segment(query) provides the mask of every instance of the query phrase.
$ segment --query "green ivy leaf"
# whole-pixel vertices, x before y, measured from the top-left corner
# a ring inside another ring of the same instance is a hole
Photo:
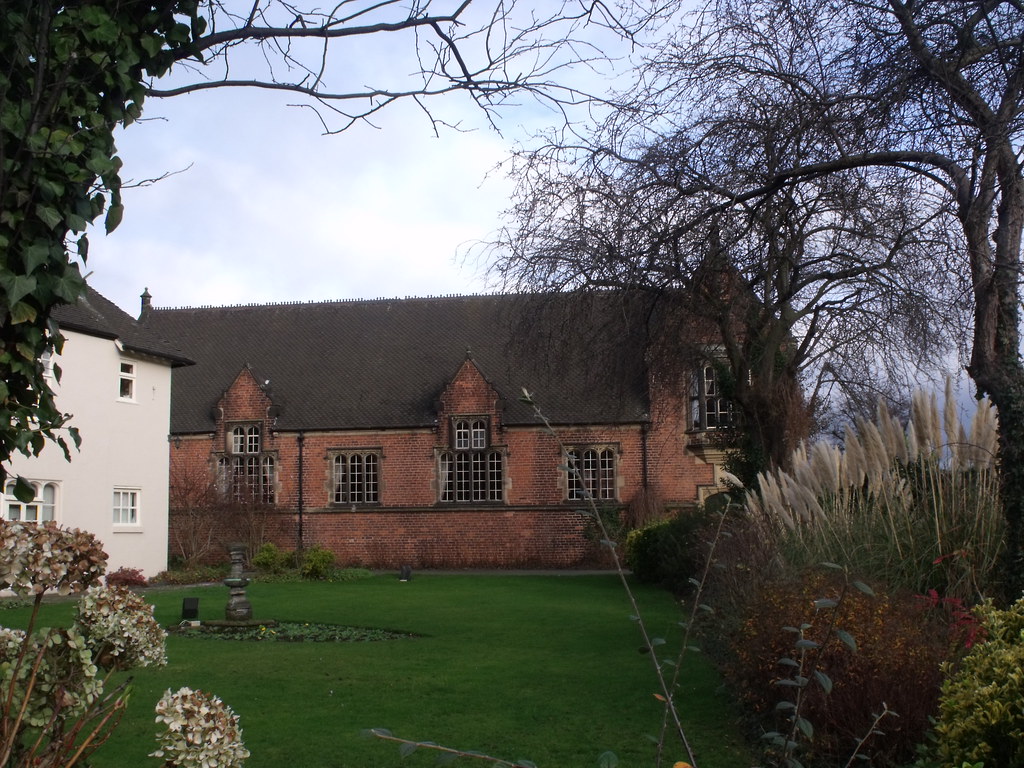
[[[49,244],[37,243],[26,246],[22,253],[24,264],[24,270],[26,274],[31,274],[41,265],[47,262],[50,252]]]
[[[47,206],[36,205],[36,215],[52,230],[57,228],[62,223],[63,218],[59,212],[55,209]]]
[[[27,322],[34,322],[37,317],[37,312],[35,308],[24,302],[19,302],[12,307],[10,311],[10,321],[12,325]]]
[[[26,296],[34,292],[37,286],[37,281],[35,277],[24,275],[17,275],[8,272],[4,273],[0,273],[0,286],[6,295],[5,298],[9,306],[12,306]]]
[[[107,215],[105,221],[105,230],[107,234],[113,232],[122,221],[124,210],[124,206],[120,204],[111,205],[107,212]]]

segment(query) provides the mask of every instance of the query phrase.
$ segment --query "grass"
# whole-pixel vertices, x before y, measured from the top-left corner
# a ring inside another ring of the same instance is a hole
[[[170,636],[167,668],[137,670],[126,715],[112,739],[95,754],[91,768],[159,764],[147,755],[154,747],[153,706],[164,691],[186,685],[216,693],[240,715],[246,744],[252,752],[247,768],[381,768],[435,766],[438,754],[422,749],[403,759],[395,745],[361,735],[368,728],[387,728],[396,735],[558,768],[596,765],[605,749],[616,753],[622,766],[654,766],[655,747],[647,737],[658,733],[662,718],[650,659],[637,651],[641,641],[620,583],[612,576],[425,575],[403,584],[389,574],[347,583],[253,583],[247,592],[256,618],[380,628],[412,633],[417,637],[353,643],[267,643]],[[701,768],[747,768],[751,763],[730,705],[710,664],[698,654],[688,654],[679,702]],[[202,620],[222,619],[228,592],[221,586],[150,591],[159,622],[170,625],[179,619],[182,596],[199,596]],[[668,593],[637,586],[641,607],[653,634],[678,639],[679,611]],[[44,622],[61,625],[71,620],[71,604],[45,604]],[[28,611],[0,612],[0,623],[17,627]],[[665,762],[683,759],[682,750],[673,744]]]

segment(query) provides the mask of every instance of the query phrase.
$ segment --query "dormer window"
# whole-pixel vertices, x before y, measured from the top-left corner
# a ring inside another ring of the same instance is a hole
[[[230,431],[227,448],[230,456],[222,456],[218,461],[219,482],[222,492],[229,494],[236,502],[248,502],[273,503],[275,499],[276,479],[276,459],[274,455],[263,451],[261,426],[254,424],[235,425]]]
[[[504,498],[503,492],[504,486],[503,457],[502,452],[491,447],[489,436],[489,421],[483,417],[458,417],[452,420],[451,430],[452,440],[451,450],[441,452],[439,456],[440,500],[444,502],[468,503],[479,502],[501,502]]]
[[[238,455],[243,454],[257,454],[261,452],[261,428],[257,425],[240,425],[233,428],[231,435],[231,453]]]
[[[718,368],[713,363],[708,362],[699,368],[697,373],[694,377],[691,398],[691,423],[694,430],[706,431],[735,427],[735,415],[734,406],[731,400],[722,396]]]

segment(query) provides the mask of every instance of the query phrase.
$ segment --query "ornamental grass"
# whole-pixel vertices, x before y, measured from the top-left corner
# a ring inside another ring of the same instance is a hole
[[[834,562],[873,582],[923,595],[933,588],[941,595],[973,603],[994,592],[1003,534],[996,465],[997,447],[997,415],[987,399],[978,400],[969,428],[961,422],[949,383],[941,415],[935,394],[915,393],[910,420],[904,427],[880,402],[875,423],[862,420],[846,431],[842,447],[823,442],[796,451],[791,472],[772,471],[759,476],[759,491],[746,497],[751,520],[763,538],[773,543],[779,565],[797,569],[825,562]]]

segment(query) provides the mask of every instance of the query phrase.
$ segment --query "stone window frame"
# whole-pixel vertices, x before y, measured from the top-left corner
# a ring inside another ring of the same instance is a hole
[[[278,457],[276,452],[264,450],[264,426],[256,421],[239,421],[225,425],[225,451],[216,454],[218,490],[228,499],[241,503],[253,501],[264,504],[275,504],[277,497],[277,480]]]
[[[437,451],[436,466],[438,481],[438,501],[445,504],[505,504],[506,451],[491,440],[491,419],[488,415],[472,414],[460,414],[450,417],[450,446]]]
[[[592,500],[596,502],[613,502],[618,500],[620,446],[616,443],[580,443],[565,446],[563,457],[564,463],[565,499],[571,501]]]
[[[329,503],[333,506],[374,506],[380,504],[381,481],[381,470],[383,462],[383,450],[379,447],[373,448],[359,448],[331,449],[327,452],[329,475]],[[353,470],[352,458],[359,458],[361,466],[359,472],[360,488],[358,492],[353,492],[352,488]],[[345,467],[346,479],[343,483],[339,483],[338,470],[343,463]]]
[[[706,358],[694,372],[691,381],[691,393],[690,426],[693,431],[704,432],[732,429],[737,426],[737,414],[733,401],[721,395],[718,368],[721,361],[714,358]]]

